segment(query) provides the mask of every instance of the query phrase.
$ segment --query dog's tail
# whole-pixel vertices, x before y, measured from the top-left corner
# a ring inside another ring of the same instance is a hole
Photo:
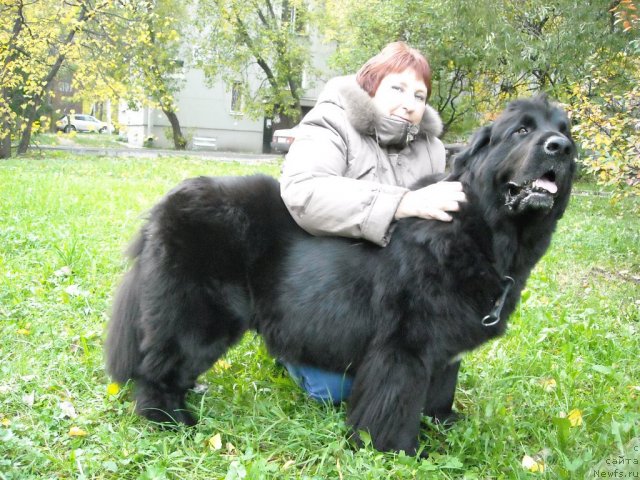
[[[141,281],[140,276],[141,272],[139,262],[135,262],[133,268],[125,274],[123,280],[116,293],[113,305],[111,317],[108,328],[106,344],[106,360],[107,372],[116,382],[123,383],[134,377],[136,367],[141,361],[141,355],[139,347],[139,341],[138,324],[141,312],[140,305],[140,289]],[[144,237],[142,233],[130,246],[127,253],[134,259],[139,256],[144,246]]]

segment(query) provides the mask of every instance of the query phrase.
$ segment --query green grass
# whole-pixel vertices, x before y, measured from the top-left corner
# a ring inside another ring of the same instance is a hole
[[[45,146],[95,147],[126,148],[127,144],[119,141],[117,135],[104,133],[106,134],[78,132],[75,131],[68,133],[59,132],[55,133],[43,133],[32,135],[31,142],[32,147]]]
[[[129,386],[114,396],[107,392],[109,380],[104,372],[102,346],[112,293],[127,265],[120,253],[141,223],[145,211],[167,190],[183,178],[203,174],[218,175],[247,174],[259,171],[278,175],[278,165],[253,166],[196,159],[114,159],[54,155],[1,161],[0,167],[0,479],[49,478],[176,479],[304,478],[325,479],[427,479],[596,478],[592,469],[634,468],[634,440],[640,436],[640,370],[637,365],[640,340],[640,233],[637,199],[624,199],[616,204],[580,184],[549,251],[534,272],[505,336],[466,356],[455,403],[466,418],[448,430],[426,425],[421,443],[431,458],[422,461],[399,454],[381,453],[369,447],[357,450],[349,444],[344,410],[309,402],[267,354],[260,340],[251,334],[225,357],[227,368],[216,367],[200,379],[207,391],[190,394],[189,402],[201,421],[195,428],[163,431],[134,415]],[[530,473],[521,466],[522,457],[545,451],[545,473]],[[582,413],[583,425],[573,426],[565,416],[574,409]],[[629,460],[623,466],[610,464],[622,455]],[[73,426],[82,429],[84,436],[69,435]],[[219,433],[222,447],[216,450],[214,439]]]

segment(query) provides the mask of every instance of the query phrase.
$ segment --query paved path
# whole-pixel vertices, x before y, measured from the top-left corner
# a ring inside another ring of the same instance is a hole
[[[272,154],[256,154],[229,152],[202,150],[186,150],[182,151],[158,149],[136,148],[87,147],[83,146],[35,146],[31,145],[30,149],[36,151],[63,151],[80,155],[112,156],[149,158],[172,157],[191,157],[204,158],[221,161],[248,163],[277,163],[282,157],[282,155]]]

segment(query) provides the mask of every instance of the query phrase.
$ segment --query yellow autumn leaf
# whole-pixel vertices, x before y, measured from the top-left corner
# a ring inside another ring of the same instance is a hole
[[[533,473],[543,473],[545,470],[545,465],[543,459],[536,459],[526,454],[523,458],[521,463],[523,468]]]
[[[110,383],[107,387],[107,393],[110,395],[117,395],[120,391],[120,386],[119,384],[114,382],[115,383]]]
[[[231,365],[230,363],[222,359],[218,361],[214,364],[214,369],[218,371],[223,371],[228,369],[232,366]]]
[[[23,328],[17,330],[17,334],[22,335],[30,335],[30,330]]]
[[[567,416],[569,420],[572,427],[575,427],[580,426],[583,424],[583,420],[582,413],[579,409],[572,409]]]
[[[549,393],[553,391],[557,388],[557,384],[555,379],[551,378],[546,378],[548,379],[543,379],[541,382],[543,388],[545,392]]]
[[[7,427],[11,425],[11,421],[7,418],[2,418],[2,420],[0,422],[1,425],[5,427]]]
[[[213,436],[208,440],[208,444],[211,449],[216,451],[221,449],[222,448],[222,444],[221,435],[218,433]]]
[[[70,436],[74,436],[81,437],[86,436],[89,434],[87,432],[80,428],[75,426],[70,428],[69,433]]]

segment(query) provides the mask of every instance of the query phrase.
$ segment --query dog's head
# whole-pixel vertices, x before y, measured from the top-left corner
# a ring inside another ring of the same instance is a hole
[[[569,120],[564,110],[549,101],[545,95],[529,99],[523,99],[512,102],[491,126],[482,128],[474,134],[468,147],[454,159],[453,176],[459,178],[482,197],[492,196],[492,204],[505,207],[510,214],[517,215],[534,212],[546,213],[552,210],[562,212],[567,203],[575,170],[575,160],[576,148],[569,131]]]

